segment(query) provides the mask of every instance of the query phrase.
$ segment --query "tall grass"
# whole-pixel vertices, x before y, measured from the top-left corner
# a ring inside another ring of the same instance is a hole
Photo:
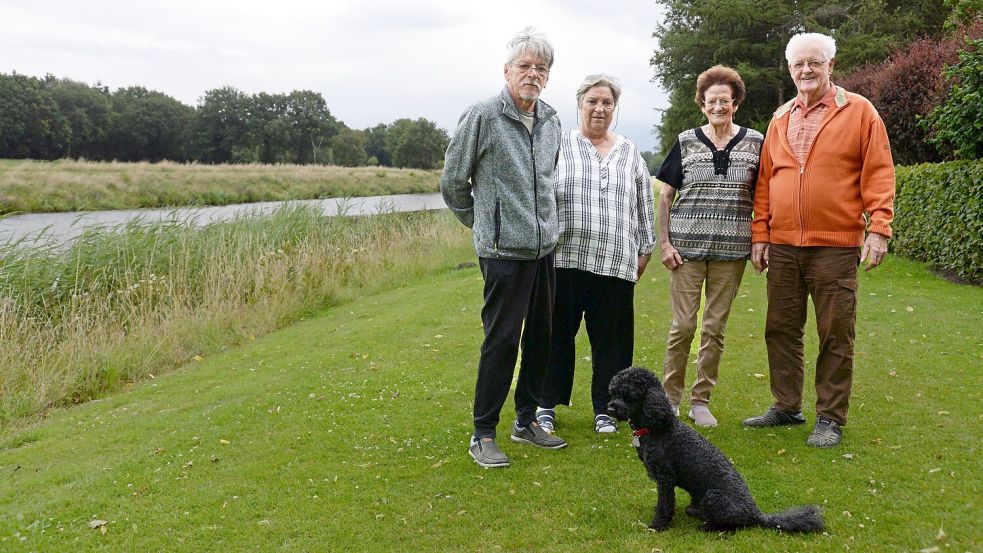
[[[184,206],[189,205],[224,205],[265,201],[430,192],[438,190],[439,171],[370,167],[350,168],[330,166],[241,164],[237,165],[204,165],[167,162],[154,163],[97,162],[65,160],[51,162],[24,160],[0,160],[0,213],[47,212]]]
[[[69,250],[24,248],[13,245],[0,248],[0,424],[42,412],[46,407],[89,400],[113,389],[281,326],[303,314],[369,290],[388,287],[452,263],[469,244],[467,233],[447,213],[392,214],[366,218],[339,217],[325,218],[303,208],[286,208],[269,218],[247,217],[195,230],[179,223],[134,224],[122,229],[99,229],[85,233]]]

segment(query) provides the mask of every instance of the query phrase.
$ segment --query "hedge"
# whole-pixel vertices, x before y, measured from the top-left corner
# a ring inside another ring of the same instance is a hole
[[[925,262],[937,270],[953,274],[963,280],[976,284],[983,284],[983,160],[978,159],[897,167],[897,190],[891,249],[894,253]]]

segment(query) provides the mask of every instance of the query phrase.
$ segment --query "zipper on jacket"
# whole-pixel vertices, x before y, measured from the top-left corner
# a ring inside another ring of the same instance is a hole
[[[799,243],[800,245],[804,243],[805,227],[804,200],[805,191],[804,186],[804,174],[805,166],[800,164],[799,184],[798,182],[799,194],[799,218],[800,236]]]
[[[495,229],[494,240],[494,249],[497,253],[498,250],[501,230],[501,203],[500,199],[496,198],[495,210],[494,215],[494,225]]]
[[[532,160],[534,192],[534,219],[536,220],[537,232],[537,254],[536,258],[539,259],[542,248],[542,231],[539,218],[538,197],[538,181],[536,164],[534,138],[533,137],[538,120],[534,120],[533,131],[529,133],[530,141],[530,148]]]

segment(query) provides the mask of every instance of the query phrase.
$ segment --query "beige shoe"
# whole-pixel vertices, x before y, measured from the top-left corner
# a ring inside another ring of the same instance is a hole
[[[703,427],[716,427],[718,423],[717,419],[713,415],[706,405],[693,405],[689,413],[688,417],[695,422],[696,425]]]

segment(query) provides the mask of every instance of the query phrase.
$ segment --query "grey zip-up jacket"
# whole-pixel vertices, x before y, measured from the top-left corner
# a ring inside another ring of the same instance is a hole
[[[506,85],[500,95],[475,104],[466,110],[460,120],[446,151],[444,168],[440,183],[441,192],[447,205],[461,222],[473,230],[474,247],[478,257],[521,260],[539,259],[553,252],[558,238],[558,222],[555,195],[554,173],[562,134],[559,120],[554,109],[541,100],[536,102],[534,127],[531,136],[523,123]]]

